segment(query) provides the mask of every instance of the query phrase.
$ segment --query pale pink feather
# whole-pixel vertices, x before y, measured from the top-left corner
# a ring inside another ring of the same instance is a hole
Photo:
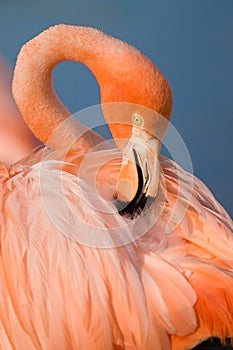
[[[172,161],[161,159],[163,172],[161,176],[161,201],[155,204],[163,209],[158,219],[153,225],[153,206],[136,221],[120,217],[111,201],[116,180],[120,171],[121,155],[118,150],[110,149],[101,150],[86,155],[71,149],[65,159],[66,151],[51,151],[43,149],[24,159],[18,173],[10,170],[2,180],[1,191],[1,215],[0,312],[1,316],[0,345],[4,350],[19,349],[132,349],[189,349],[202,340],[213,335],[224,337],[233,335],[232,248],[232,223],[226,212],[213,198],[211,194],[200,181],[180,168]],[[184,219],[180,222],[174,216],[172,232],[166,233],[167,223],[177,199],[184,210]],[[148,222],[152,222],[141,236],[133,237],[132,232],[139,232]],[[104,158],[105,166],[99,167]],[[165,195],[166,201],[162,202]]]

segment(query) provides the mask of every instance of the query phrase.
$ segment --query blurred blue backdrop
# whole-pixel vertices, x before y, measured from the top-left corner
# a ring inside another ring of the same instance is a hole
[[[135,46],[148,56],[156,64],[169,80],[173,89],[174,105],[172,122],[182,137],[190,153],[193,164],[195,174],[206,183],[216,197],[232,216],[233,211],[232,192],[233,168],[232,150],[233,114],[233,0],[227,0],[148,0],[142,1],[134,0],[98,0],[53,0],[49,1],[9,0],[0,0],[0,51],[13,66],[19,49],[21,45],[50,25],[63,22],[73,24],[94,26]],[[57,91],[59,95],[72,112],[99,103],[99,91],[95,79],[85,67],[72,62],[66,62],[61,64],[55,69],[54,78]]]

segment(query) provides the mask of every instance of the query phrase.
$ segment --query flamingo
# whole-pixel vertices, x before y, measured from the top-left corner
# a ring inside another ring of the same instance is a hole
[[[9,168],[1,178],[0,342],[2,349],[82,349],[173,350],[190,349],[209,337],[216,336],[223,340],[233,336],[233,252],[232,220],[202,182],[182,169],[173,161],[159,156],[161,140],[166,130],[172,107],[172,96],[169,83],[151,61],[136,49],[93,28],[67,25],[57,25],[46,30],[23,46],[17,60],[13,82],[14,98],[28,126],[39,139],[48,146],[18,162],[16,172]],[[107,144],[97,134],[74,121],[55,93],[52,84],[52,70],[60,61],[70,59],[83,63],[94,73],[100,86],[104,114],[118,147]],[[177,215],[183,211],[182,221]]]
[[[11,94],[10,87],[10,74],[9,69],[4,59],[0,56],[0,125],[0,158],[3,163],[9,165],[15,162],[21,158],[27,155],[38,143],[24,122],[16,106]]]

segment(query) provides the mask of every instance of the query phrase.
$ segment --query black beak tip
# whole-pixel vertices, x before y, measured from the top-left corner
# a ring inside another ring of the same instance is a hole
[[[115,205],[117,209],[119,214],[126,217],[133,219],[139,215],[140,215],[143,210],[151,205],[152,202],[156,199],[150,196],[142,195],[141,198],[140,202],[130,201],[132,202],[125,202],[118,199],[114,199],[114,205]]]

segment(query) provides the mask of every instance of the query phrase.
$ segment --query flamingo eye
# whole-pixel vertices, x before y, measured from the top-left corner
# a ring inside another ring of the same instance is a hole
[[[139,114],[135,113],[132,117],[132,122],[134,126],[142,126],[144,122],[143,118]]]

